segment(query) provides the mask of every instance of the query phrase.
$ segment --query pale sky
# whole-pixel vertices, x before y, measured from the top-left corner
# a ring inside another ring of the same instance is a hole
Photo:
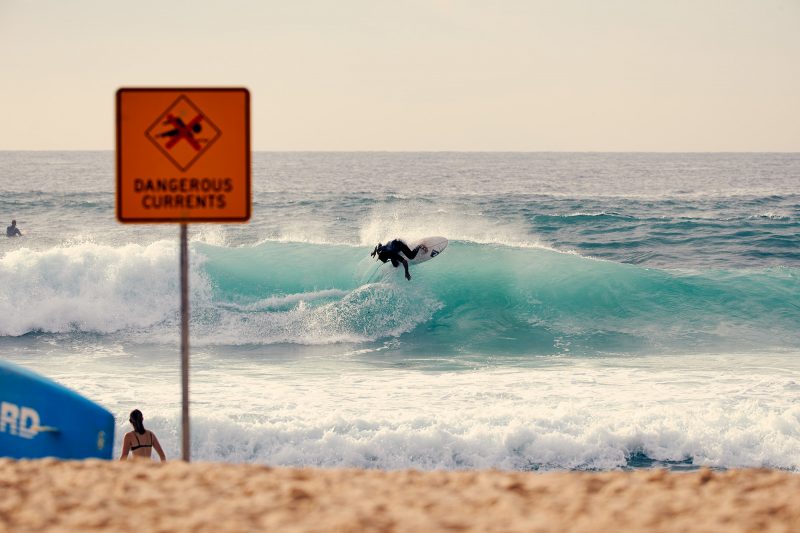
[[[676,151],[800,151],[800,0],[657,1],[643,0],[346,1],[159,1],[0,0],[0,149],[114,149],[114,93],[120,86],[245,86],[251,90],[254,150]]]

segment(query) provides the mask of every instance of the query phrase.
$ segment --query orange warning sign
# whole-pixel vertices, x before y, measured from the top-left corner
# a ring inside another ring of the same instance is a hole
[[[117,91],[116,111],[117,217],[123,223],[185,222],[244,222],[250,218],[251,202],[249,90],[241,88],[168,88],[164,89],[122,88]]]

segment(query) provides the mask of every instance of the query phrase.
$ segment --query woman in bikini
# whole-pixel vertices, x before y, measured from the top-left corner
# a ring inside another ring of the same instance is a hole
[[[153,449],[155,449],[159,456],[161,461],[166,461],[166,457],[157,438],[153,432],[145,429],[143,423],[143,416],[140,410],[136,409],[130,413],[129,422],[134,426],[134,431],[128,432],[123,439],[123,446],[120,460],[127,460],[129,453],[133,453],[134,458],[150,458]]]

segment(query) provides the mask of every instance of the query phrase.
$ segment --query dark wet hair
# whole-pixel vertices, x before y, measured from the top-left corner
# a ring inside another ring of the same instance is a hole
[[[130,414],[129,421],[134,427],[135,431],[139,434],[145,434],[145,429],[143,423],[143,415],[141,411],[135,408]]]

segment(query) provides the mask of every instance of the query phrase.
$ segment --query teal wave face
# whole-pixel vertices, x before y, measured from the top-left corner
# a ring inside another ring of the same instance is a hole
[[[540,249],[456,242],[438,259],[413,267],[411,283],[402,278],[402,271],[370,260],[367,249],[348,246],[268,242],[256,246],[231,249],[199,244],[196,249],[204,258],[202,269],[213,291],[205,313],[210,325],[222,321],[238,341],[256,344],[290,343],[319,344],[338,342],[384,343],[394,338],[393,345],[410,354],[574,354],[756,350],[782,350],[800,347],[795,333],[800,320],[800,310],[792,296],[800,293],[797,269],[783,267],[759,270],[683,272],[650,269]]]

